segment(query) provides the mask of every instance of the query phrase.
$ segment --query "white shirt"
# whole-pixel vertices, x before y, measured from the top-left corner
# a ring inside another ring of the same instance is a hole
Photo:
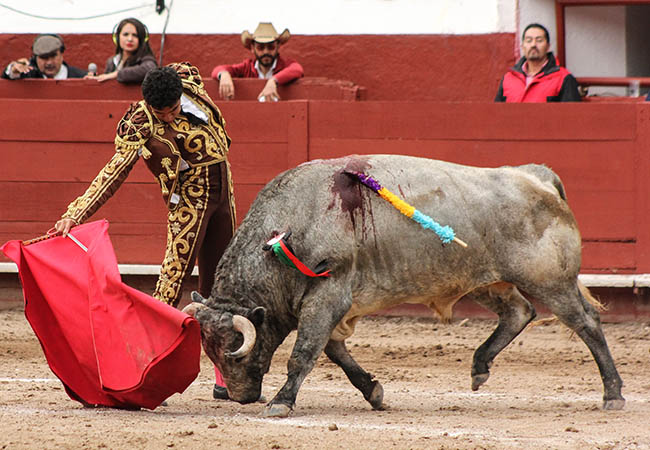
[[[122,68],[121,54],[117,53],[119,54],[114,55],[114,56],[112,59],[114,65],[117,71],[118,70]]]
[[[254,66],[258,73],[258,78],[261,79],[269,79],[273,77],[273,71],[275,68],[277,64],[277,58],[275,58],[273,63],[271,67],[267,72],[266,74],[263,74],[259,66],[259,60],[256,60],[255,65],[256,66]]]
[[[60,69],[58,73],[54,76],[54,79],[67,79],[68,77],[68,69],[66,65],[62,64]],[[46,78],[44,74],[43,78]]]
[[[200,119],[207,124],[208,122],[208,115],[197,105],[188,97],[183,93],[180,100],[181,102],[181,110],[190,113]]]

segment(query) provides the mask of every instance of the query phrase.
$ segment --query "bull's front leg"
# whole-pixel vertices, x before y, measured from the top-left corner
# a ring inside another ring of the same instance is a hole
[[[350,295],[340,296],[333,296],[329,288],[325,294],[325,289],[319,289],[303,300],[303,306],[299,316],[296,341],[287,364],[287,380],[281,389],[267,405],[263,414],[266,417],[287,417],[293,409],[299,388],[306,377],[313,368],[318,358],[322,353],[334,328],[348,311],[351,305],[351,299]],[[327,297],[319,296],[318,291]]]

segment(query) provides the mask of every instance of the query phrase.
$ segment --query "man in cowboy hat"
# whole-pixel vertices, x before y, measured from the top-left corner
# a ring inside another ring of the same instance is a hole
[[[2,73],[1,77],[5,79],[40,78],[64,79],[71,78],[83,78],[87,72],[76,67],[70,66],[63,61],[63,54],[65,47],[61,36],[54,34],[41,34],[36,37],[32,46],[32,55],[31,59],[23,58],[11,62]]]
[[[212,72],[212,78],[219,79],[219,91],[221,98],[228,100],[234,99],[235,95],[232,77],[249,78],[258,78],[268,80],[258,97],[259,101],[276,101],[280,99],[277,90],[277,85],[284,85],[304,75],[302,66],[293,59],[283,57],[279,55],[279,47],[287,42],[290,37],[289,29],[285,29],[280,35],[270,23],[260,22],[252,36],[247,30],[241,33],[242,45],[251,51],[253,56],[238,64],[230,65],[217,65]]]

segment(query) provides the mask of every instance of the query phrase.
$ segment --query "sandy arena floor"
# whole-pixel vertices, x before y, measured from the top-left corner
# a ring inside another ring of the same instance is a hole
[[[375,317],[362,320],[348,345],[354,357],[384,384],[386,411],[372,411],[359,392],[352,387],[340,369],[323,355],[300,391],[295,411],[289,419],[265,419],[260,416],[263,404],[242,405],[211,399],[212,373],[210,361],[204,355],[200,375],[184,394],[170,397],[169,406],[150,411],[128,411],[108,409],[87,409],[70,399],[46,363],[39,344],[20,309],[0,311],[0,419],[2,423],[0,449],[89,448],[198,449],[207,448],[304,449],[468,449],[539,448],[650,449],[650,323],[605,324],[605,332],[624,382],[625,410],[614,412],[601,411],[602,387],[597,368],[585,345],[558,323],[528,329],[496,359],[490,380],[477,392],[470,391],[470,367],[473,350],[488,336],[496,322],[476,319],[444,326],[433,319]],[[265,379],[264,394],[270,399],[284,381],[286,361],[295,336],[291,335],[276,354],[271,370]]]

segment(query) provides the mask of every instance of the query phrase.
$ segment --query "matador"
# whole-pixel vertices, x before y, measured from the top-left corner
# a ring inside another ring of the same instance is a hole
[[[202,295],[209,296],[217,264],[233,234],[235,226],[235,208],[231,173],[227,157],[231,140],[225,131],[225,121],[219,110],[207,93],[197,68],[188,63],[175,63],[149,72],[142,85],[143,100],[132,104],[118,123],[115,141],[115,153],[91,183],[85,193],[72,202],[55,226],[56,230],[65,234],[76,224],[82,223],[94,214],[117,190],[141,156],[159,184],[168,210],[166,251],[153,297],[175,307],[180,303],[183,284],[190,277],[197,257],[199,270],[199,290]]]

